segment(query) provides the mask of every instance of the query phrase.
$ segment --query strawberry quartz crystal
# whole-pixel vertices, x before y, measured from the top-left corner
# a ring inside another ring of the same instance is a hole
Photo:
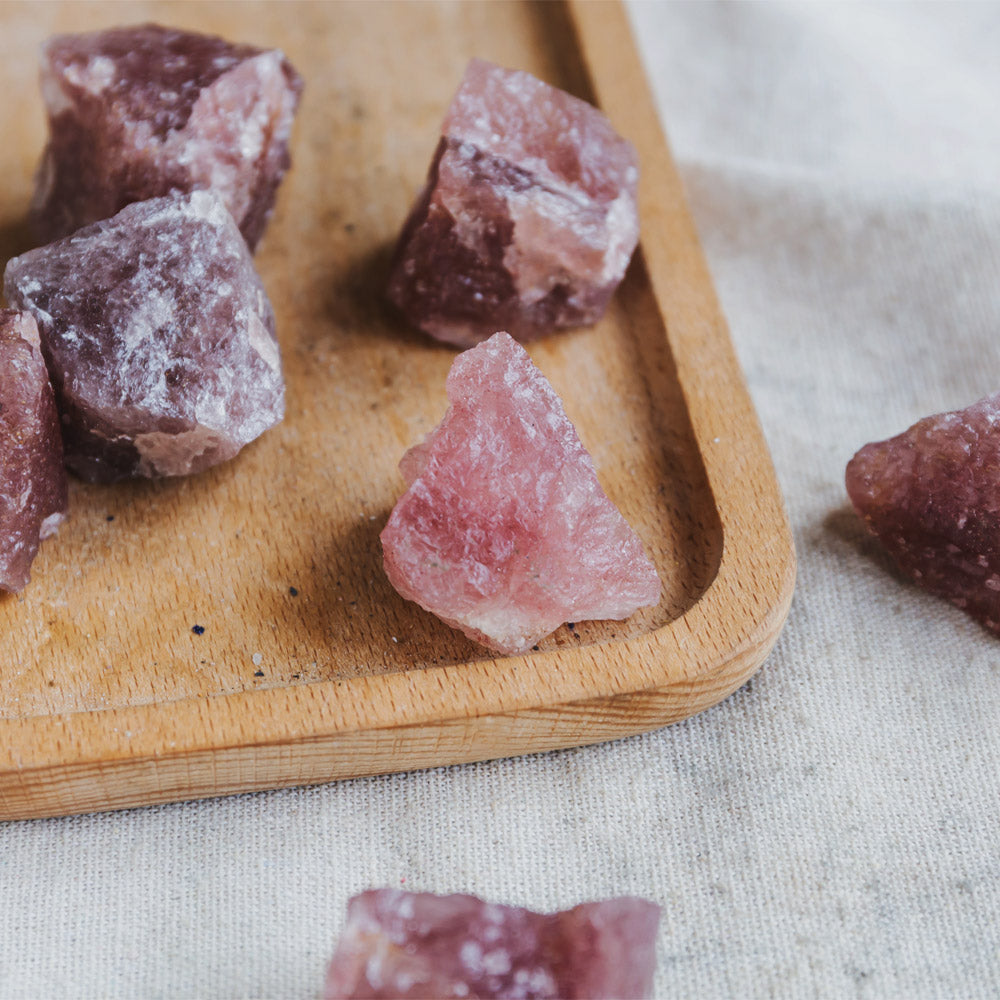
[[[39,337],[34,319],[26,313],[0,309],[0,590],[19,591],[29,582],[29,569],[42,540],[54,533],[64,519],[67,508],[67,483],[62,461],[62,446],[54,399],[39,344]]]
[[[228,211],[212,192],[198,191],[132,204],[111,219],[94,224],[65,239],[12,259],[6,269],[4,287],[9,301],[35,315],[62,417],[67,466],[86,480],[106,483],[132,476],[174,476],[197,472],[229,458],[284,416],[284,385],[272,310],[245,243]]]
[[[962,410],[927,417],[892,439],[866,445],[853,457],[846,470],[846,488],[857,511],[903,572],[932,593],[948,599],[996,634],[1000,634],[1000,392]]]
[[[177,191],[214,188],[232,214],[252,249],[260,239],[273,206],[277,188],[289,164],[288,143],[303,81],[281,52],[231,44],[223,39],[149,25],[54,37],[43,46],[41,80],[51,135],[37,176],[32,218],[41,242],[50,242],[87,224],[112,216],[128,204]]]
[[[400,593],[475,640],[503,653],[522,653],[567,620],[622,619],[659,600],[660,581],[636,534],[602,490],[592,462],[552,387],[518,344],[505,332],[456,357],[446,383],[450,406],[441,424],[421,443],[405,454],[399,467],[410,486],[394,509],[382,534],[385,572]]]
[[[328,971],[323,1000],[355,998],[560,998],[564,1000],[649,998],[655,966],[655,941],[660,915],[659,907],[643,899],[626,897],[584,904],[551,915],[489,903],[469,895],[442,896],[385,889],[366,892],[348,902],[348,922]]]
[[[412,323],[438,339],[462,346],[473,346],[502,328],[524,342],[561,328],[591,324],[600,318],[623,275],[638,238],[636,195],[638,174],[636,151],[596,108],[529,75],[473,59],[448,110],[425,188],[403,228],[390,278],[389,297]]]

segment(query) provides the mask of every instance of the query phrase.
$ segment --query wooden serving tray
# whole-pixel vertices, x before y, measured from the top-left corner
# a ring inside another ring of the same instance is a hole
[[[711,706],[745,682],[764,660],[787,615],[796,571],[792,543],[773,469],[727,333],[622,9],[617,4],[134,4],[69,3],[0,5],[0,80],[25,99],[0,103],[0,263],[31,246],[24,220],[45,133],[41,101],[24,81],[36,78],[38,44],[49,34],[149,19],[284,49],[306,80],[289,174],[256,262],[274,303],[288,377],[287,419],[228,464],[191,479],[101,487],[72,482],[70,520],[42,549],[24,594],[0,598],[0,819],[103,810],[512,755],[607,740],[663,726]],[[388,253],[431,158],[444,109],[472,55],[529,71],[599,105],[640,150],[642,235],[640,249],[606,319],[595,328],[558,334],[529,349],[564,401],[607,491],[640,535],[664,582],[663,602],[625,622],[581,623],[561,629],[528,656],[496,659],[395,593],[383,576],[378,535],[403,487],[396,462],[440,420],[445,408],[444,379],[455,353],[405,328],[382,300]]]

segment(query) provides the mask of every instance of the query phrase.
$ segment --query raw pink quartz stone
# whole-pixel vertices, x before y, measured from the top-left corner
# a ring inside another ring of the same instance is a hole
[[[854,506],[904,574],[929,591],[956,604],[994,633],[1000,634],[1000,392],[961,410],[927,417],[892,439],[866,445],[853,457],[846,470],[846,487]]]
[[[381,536],[386,574],[398,592],[484,645],[505,653],[523,653],[565,621],[626,618],[639,607],[659,602],[660,581],[638,538],[600,486],[591,460],[553,389],[522,348],[505,332],[456,357],[446,382],[450,405],[441,424],[421,443],[405,454],[399,467],[410,486],[395,507]]]
[[[26,313],[0,309],[0,589],[18,592],[29,582],[29,570],[39,548],[39,542],[54,533],[65,517],[68,500],[59,425],[52,391],[39,344],[38,332],[34,319]]]
[[[366,892],[349,901],[347,925],[328,970],[323,1000],[359,998],[559,998],[563,1000],[649,998],[655,966],[655,941],[660,915],[659,907],[643,899],[626,897],[584,904],[551,915],[488,903],[470,895],[441,896],[385,889]]]
[[[62,419],[67,466],[88,481],[110,482],[133,476],[176,476],[197,472],[228,459],[284,416],[284,385],[272,310],[245,243],[230,214],[213,192],[198,191],[132,204],[111,219],[94,224],[65,239],[12,259],[6,269],[4,287],[9,301],[35,315]]]
[[[638,239],[637,192],[638,168],[635,150],[596,108],[527,74],[473,59],[448,110],[425,187],[402,230],[389,283],[389,297],[412,323],[438,339],[468,347],[503,329],[524,342],[562,328],[591,324],[600,318],[623,275]]]
[[[290,163],[288,148],[293,118],[302,88],[301,78],[280,51],[233,44],[218,38],[149,24],[52,38],[43,46],[41,84],[49,118],[50,137],[37,177],[32,216],[40,240],[47,243],[90,223],[115,215],[125,205],[170,193],[213,188],[233,215],[251,248],[259,241],[271,212],[279,184]]]

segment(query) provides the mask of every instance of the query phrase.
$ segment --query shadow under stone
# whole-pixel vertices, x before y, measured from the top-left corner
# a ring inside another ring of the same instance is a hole
[[[880,570],[887,572],[899,582],[913,583],[911,579],[899,570],[896,564],[874,534],[870,532],[852,506],[848,503],[835,510],[828,512],[821,524],[819,546],[824,547],[823,539],[832,539],[847,546],[868,563]]]
[[[0,273],[1,275],[9,260],[37,246],[37,242],[33,236],[26,216],[19,219],[7,219],[0,223]]]

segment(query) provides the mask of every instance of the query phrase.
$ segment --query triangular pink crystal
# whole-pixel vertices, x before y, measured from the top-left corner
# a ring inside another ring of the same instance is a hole
[[[504,332],[456,357],[446,383],[450,406],[441,424],[421,443],[404,455],[400,467],[410,486],[393,511],[382,536],[386,574],[398,591],[478,642],[505,653],[524,652],[565,621],[626,618],[638,608],[658,603],[660,581],[638,538],[600,486],[593,463],[550,384],[519,345]]]

